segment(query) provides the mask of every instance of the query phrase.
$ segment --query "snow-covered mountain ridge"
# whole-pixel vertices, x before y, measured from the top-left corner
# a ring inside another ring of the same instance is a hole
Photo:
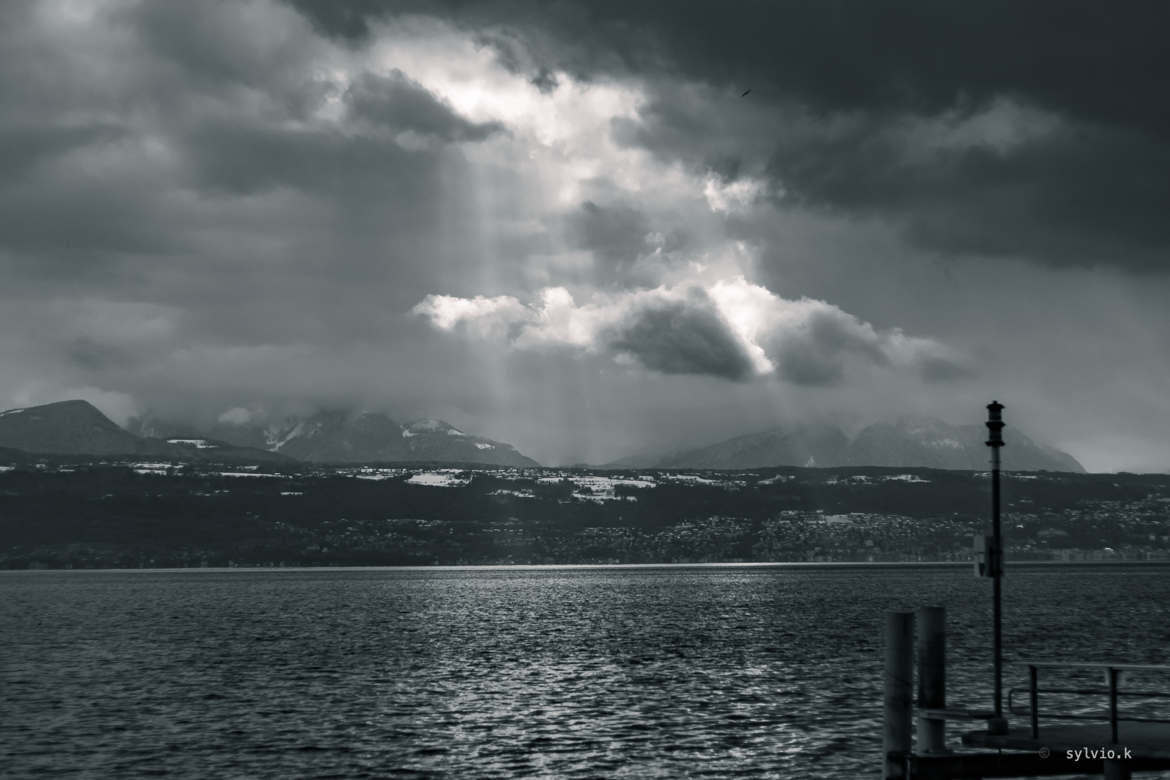
[[[265,450],[312,462],[384,462],[427,461],[515,466],[537,466],[536,462],[517,451],[513,445],[468,433],[442,420],[424,417],[401,425],[382,412],[327,410],[306,416],[289,416],[279,421],[253,422],[226,415],[214,424],[200,428],[186,424],[175,423],[148,416],[132,419],[128,426],[132,432],[162,438],[207,438]]]

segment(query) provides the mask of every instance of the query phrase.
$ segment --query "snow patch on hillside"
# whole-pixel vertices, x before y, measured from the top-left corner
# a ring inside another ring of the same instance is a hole
[[[462,471],[452,469],[418,473],[411,476],[406,482],[410,484],[431,487],[449,487],[464,486],[470,483],[470,476],[465,475]]]
[[[533,491],[525,489],[518,489],[514,490],[510,489],[498,489],[490,492],[488,495],[495,496],[511,496],[524,499],[535,499],[535,494]]]
[[[167,462],[139,462],[130,465],[132,469],[136,474],[151,475],[167,475],[169,470],[175,468],[175,464]]]
[[[218,448],[219,445],[204,439],[185,439],[174,438],[165,440],[170,444],[187,446],[191,446],[200,449],[205,449]]]
[[[305,422],[299,422],[283,433],[277,428],[270,428],[266,430],[266,441],[271,451],[278,451],[305,431]]]

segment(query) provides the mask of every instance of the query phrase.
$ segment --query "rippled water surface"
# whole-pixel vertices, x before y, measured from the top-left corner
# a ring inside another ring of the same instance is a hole
[[[988,706],[990,586],[964,569],[714,567],[412,570],[296,570],[152,572],[36,572],[0,574],[0,774],[105,777],[411,777],[860,777],[878,773],[882,628],[886,610],[938,603],[948,607],[951,700],[958,705]],[[1024,683],[1015,659],[1032,657],[1165,663],[1170,641],[1170,570],[1014,570],[1005,585],[1009,684]]]

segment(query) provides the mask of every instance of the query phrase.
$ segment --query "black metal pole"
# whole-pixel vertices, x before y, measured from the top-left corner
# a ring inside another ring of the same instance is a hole
[[[1003,724],[1002,687],[1002,599],[1003,551],[1001,529],[1000,504],[1000,449],[1003,445],[1002,432],[1004,425],[1002,418],[1003,405],[995,401],[987,406],[989,436],[986,443],[991,449],[992,517],[992,546],[989,563],[993,579],[993,619],[994,665],[994,710],[998,726]]]
[[[1118,684],[1119,670],[1115,668],[1108,668],[1108,675],[1109,682],[1111,742],[1114,744],[1118,744]]]
[[[1000,459],[998,447],[992,447],[992,506],[994,565],[993,593],[994,649],[994,710],[997,717],[1003,717],[1002,702],[1002,548],[1000,506]]]
[[[1038,667],[1034,665],[1029,665],[1029,690],[1030,706],[1031,728],[1031,735],[1033,739],[1038,739],[1039,733],[1038,698]]]

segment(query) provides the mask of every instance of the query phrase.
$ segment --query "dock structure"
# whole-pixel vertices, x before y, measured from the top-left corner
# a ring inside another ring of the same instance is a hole
[[[1150,665],[1069,663],[1046,661],[1027,662],[1029,685],[1010,689],[1006,713],[949,706],[946,699],[945,614],[943,607],[925,607],[915,613],[907,611],[889,612],[885,630],[885,696],[883,777],[887,780],[948,780],[952,778],[995,778],[1101,775],[1112,780],[1131,778],[1134,772],[1170,771],[1170,719],[1136,714],[1120,706],[1121,699],[1170,699],[1170,692],[1122,689],[1123,674],[1163,675],[1170,681],[1170,666]],[[1095,697],[1106,709],[1090,713],[1040,710],[1041,695]],[[1042,687],[1039,680],[1065,672],[1103,674],[1104,684],[1091,688]],[[963,732],[956,750],[946,744],[947,722],[982,723],[984,727]],[[1017,728],[1003,728],[1007,713],[1024,719]],[[917,697],[912,697],[916,667]],[[917,721],[917,744],[912,736]],[[1017,695],[1027,704],[1015,704]]]
[[[1027,777],[1098,774],[1114,780],[1132,777],[1133,772],[1170,770],[1170,718],[1159,718],[1120,709],[1119,698],[1170,700],[1170,692],[1121,690],[1123,674],[1165,675],[1170,680],[1170,666],[1072,663],[1045,661],[1027,662],[1029,686],[1010,689],[1004,709],[1002,619],[1002,583],[1005,545],[1002,538],[1000,502],[1000,451],[1004,444],[1003,405],[994,400],[987,407],[988,446],[991,451],[991,533],[975,537],[975,572],[993,581],[993,709],[984,711],[949,707],[946,699],[945,616],[944,607],[924,607],[917,612],[917,745],[913,745],[912,724],[915,718],[912,701],[915,637],[915,614],[908,611],[890,612],[886,622],[882,777],[888,780],[943,780],[954,778]],[[1109,705],[1104,713],[1040,711],[1040,695],[1098,697]],[[1040,674],[1048,678],[1063,673],[1103,675],[1105,688],[1040,687]],[[960,740],[968,752],[954,752],[946,745],[946,726],[949,721],[983,723],[983,729],[966,731]],[[1010,728],[1008,714],[1028,717],[1027,728]],[[1016,694],[1027,695],[1027,705],[1014,705]],[[1079,725],[1050,725],[1054,721],[1080,721]]]

